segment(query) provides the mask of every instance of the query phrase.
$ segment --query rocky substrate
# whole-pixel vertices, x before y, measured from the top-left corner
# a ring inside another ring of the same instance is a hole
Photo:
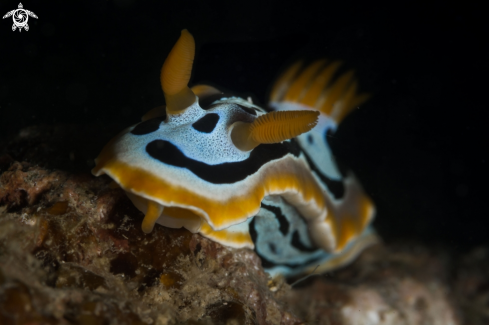
[[[335,272],[313,276],[291,285],[280,279],[272,279],[262,270],[259,258],[250,249],[230,249],[182,229],[169,229],[157,225],[152,233],[144,234],[140,228],[143,215],[131,203],[122,191],[107,177],[94,178],[89,172],[95,156],[120,126],[80,126],[32,127],[20,131],[17,136],[0,143],[0,324],[356,324],[489,324],[489,250],[481,247],[469,254],[458,257],[445,248],[429,248],[416,243],[401,243],[375,246],[367,250],[351,265]]]

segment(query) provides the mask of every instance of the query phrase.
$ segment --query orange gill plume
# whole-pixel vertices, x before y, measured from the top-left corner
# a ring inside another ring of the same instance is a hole
[[[328,116],[338,123],[353,109],[367,100],[370,95],[357,93],[357,83],[355,80],[353,71],[348,72],[335,78],[338,69],[342,63],[338,61],[330,62],[326,62],[326,60],[317,60],[308,65],[303,65],[301,61],[295,63],[282,74],[277,80],[272,90],[270,97],[270,102],[288,102],[295,103],[317,109],[322,113]]]
[[[195,52],[195,42],[193,37],[185,28],[181,33],[180,37],[172,49],[165,61],[162,68],[160,78],[161,84],[166,100],[166,110],[168,114],[180,114],[184,112],[186,108],[192,105],[196,101],[196,96],[188,86],[188,83],[190,79]]]
[[[285,101],[289,101],[294,102],[300,101],[305,89],[308,89],[312,79],[316,76],[320,68],[325,64],[326,60],[319,60],[314,62],[304,69],[303,71],[291,85],[288,90],[285,96]]]
[[[309,131],[318,123],[319,112],[307,110],[308,111],[277,111],[268,113],[260,116],[252,123],[236,122],[231,132],[231,137],[234,144],[237,148],[243,151],[247,151],[251,150],[260,144],[278,143],[292,138]]]
[[[298,61],[292,65],[278,78],[273,87],[271,93],[270,98],[270,102],[278,102],[283,100],[284,93],[286,92],[288,87],[295,77],[302,66],[302,61]]]

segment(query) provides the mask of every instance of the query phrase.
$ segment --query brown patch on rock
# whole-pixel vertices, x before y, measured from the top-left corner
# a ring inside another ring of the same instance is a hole
[[[45,210],[48,214],[55,215],[61,215],[66,213],[68,209],[68,202],[66,201],[60,201],[55,203]]]
[[[64,173],[56,171],[52,172],[38,168],[27,163],[14,162],[7,171],[2,173],[0,177],[0,205],[6,205],[8,209],[17,208],[21,208],[27,205],[33,205],[38,199],[41,194],[57,186],[62,183],[65,177]]]
[[[175,272],[166,272],[161,274],[159,278],[159,282],[167,289],[171,289],[175,288],[176,289],[180,289],[183,283],[183,277],[179,274]]]

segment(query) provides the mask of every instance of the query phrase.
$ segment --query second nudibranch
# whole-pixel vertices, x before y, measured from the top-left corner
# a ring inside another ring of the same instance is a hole
[[[275,111],[269,112],[242,98],[226,95],[211,86],[201,85],[188,88],[196,45],[189,31],[184,30],[166,60],[161,71],[161,83],[167,106],[157,107],[143,116],[143,122],[127,128],[106,145],[97,159],[93,174],[97,176],[107,174],[122,187],[137,208],[145,214],[142,226],[143,232],[151,232],[156,223],[173,228],[182,227],[230,247],[250,247],[261,257],[263,266],[273,275],[282,274],[289,276],[310,272],[319,264],[318,272],[344,265],[377,239],[368,226],[373,219],[374,207],[351,172],[343,175],[337,168],[326,140],[327,133],[335,130],[337,125],[349,110],[359,105],[365,98],[356,94],[356,84],[351,74],[340,77],[333,85],[329,84],[338,65],[318,61],[304,68],[299,63],[292,66],[277,82],[272,92],[270,105]]]

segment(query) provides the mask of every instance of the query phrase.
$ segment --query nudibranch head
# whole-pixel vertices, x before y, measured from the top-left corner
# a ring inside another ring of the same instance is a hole
[[[316,125],[319,113],[312,111],[267,112],[249,101],[238,97],[228,96],[213,87],[202,85],[188,88],[195,49],[193,37],[185,29],[161,69],[161,84],[166,100],[166,106],[158,107],[143,116],[143,122],[127,128],[108,143],[98,157],[92,173],[97,176],[107,174],[119,184],[138,208],[146,214],[141,228],[146,232],[150,232],[156,222],[169,227],[183,227],[236,247],[254,247],[245,222],[260,210],[261,200],[268,195],[284,195],[291,200],[302,202],[299,211],[308,218],[320,218],[325,216],[325,203],[320,190],[303,161],[294,156],[294,142],[289,139],[308,131]],[[225,229],[233,226],[233,230],[226,233]],[[303,192],[298,188],[307,188]]]

